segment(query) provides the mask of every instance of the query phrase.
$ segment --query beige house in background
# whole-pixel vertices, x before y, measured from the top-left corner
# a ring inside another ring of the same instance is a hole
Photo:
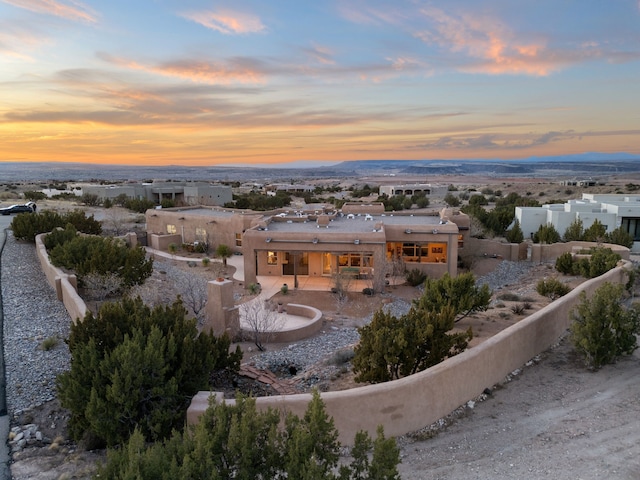
[[[456,275],[458,256],[469,235],[469,219],[467,215],[446,209],[436,215],[385,212],[382,203],[367,204],[347,203],[339,211],[328,205],[308,205],[301,209],[284,209],[273,212],[255,212],[204,207],[151,210],[146,212],[148,245],[165,251],[170,243],[207,242],[212,250],[222,243],[244,255],[244,275],[246,284],[257,282],[257,275],[284,276],[330,276],[339,273],[361,279],[372,277],[382,261],[386,270],[390,263],[401,263],[408,270],[416,268],[435,278],[445,274]]]

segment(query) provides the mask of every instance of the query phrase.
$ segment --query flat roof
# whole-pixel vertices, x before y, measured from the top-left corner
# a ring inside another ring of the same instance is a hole
[[[328,228],[321,225],[319,229],[325,231],[351,233],[362,233],[373,232],[375,225],[381,222],[385,225],[418,226],[425,226],[432,227],[436,225],[440,225],[440,216],[425,216],[421,215],[407,216],[401,216],[389,214],[383,215],[368,215],[362,214],[351,216],[346,215],[342,216],[338,215],[330,222]],[[279,232],[309,232],[318,230],[317,222],[309,219],[306,223],[293,216],[288,222],[287,217],[283,217],[283,220],[273,220],[268,225],[268,231]]]
[[[174,213],[183,213],[187,215],[196,215],[206,217],[225,218],[232,217],[235,215],[241,215],[243,214],[234,211],[228,210],[220,210],[208,208],[187,208],[185,209],[174,209],[168,210],[160,209],[160,211],[165,210],[163,211]]]

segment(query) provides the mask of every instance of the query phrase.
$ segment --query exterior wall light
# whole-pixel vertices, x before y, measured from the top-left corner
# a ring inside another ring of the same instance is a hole
[[[266,243],[270,243],[272,240],[272,238],[270,237],[268,237],[265,239]]]

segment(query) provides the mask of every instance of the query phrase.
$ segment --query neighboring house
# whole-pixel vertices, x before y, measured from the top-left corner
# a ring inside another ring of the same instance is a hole
[[[301,210],[285,209],[274,212],[263,213],[213,208],[175,209],[148,210],[146,214],[149,246],[165,250],[170,243],[205,241],[214,249],[221,243],[244,255],[245,280],[247,284],[255,282],[258,275],[293,275],[326,276],[343,273],[363,278],[373,275],[377,262],[401,262],[408,269],[417,268],[436,278],[446,273],[456,276],[459,251],[469,234],[469,216],[446,209],[438,215],[427,215],[404,213],[385,213],[383,204],[347,204],[338,212],[331,207],[308,205]]]
[[[552,224],[562,237],[570,225],[579,218],[582,222],[584,229],[588,228],[597,220],[603,224],[609,233],[619,227],[621,227],[633,236],[635,241],[631,251],[640,253],[640,195],[614,194],[593,194],[583,193],[581,200],[570,200],[564,204],[550,204],[539,207],[515,207],[515,217],[519,222],[525,237],[533,235],[541,225]]]
[[[134,199],[147,199],[159,204],[165,199],[169,199],[180,205],[196,205],[221,206],[232,201],[232,188],[227,186],[204,183],[178,182],[154,182],[152,183],[136,183],[117,185],[91,185],[83,187],[83,193],[95,194],[101,199],[114,199],[121,195]]]
[[[446,195],[447,190],[446,186],[416,183],[417,184],[385,185],[381,185],[379,188],[379,194],[382,195],[392,196],[399,195],[411,196],[419,194],[424,194],[427,196],[442,196]]]

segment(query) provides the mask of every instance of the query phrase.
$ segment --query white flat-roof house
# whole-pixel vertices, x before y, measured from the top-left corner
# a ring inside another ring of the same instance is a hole
[[[609,232],[621,227],[633,236],[635,241],[631,251],[640,253],[640,195],[614,194],[593,194],[583,193],[581,199],[570,200],[564,204],[548,204],[541,207],[515,207],[515,217],[519,222],[525,237],[533,235],[541,225],[551,224],[562,236],[571,224],[578,219],[582,221],[584,228],[588,228],[597,220],[603,224]]]

